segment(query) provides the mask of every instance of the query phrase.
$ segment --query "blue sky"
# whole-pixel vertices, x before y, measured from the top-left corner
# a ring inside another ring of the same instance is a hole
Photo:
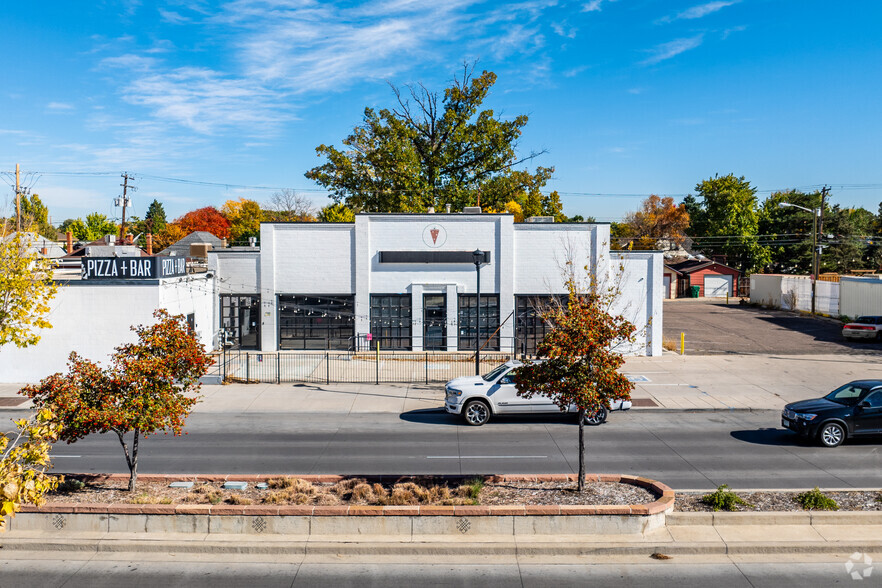
[[[240,186],[287,187],[302,191],[323,206],[328,198],[302,174],[320,162],[313,149],[323,143],[337,145],[360,120],[364,106],[391,107],[393,96],[386,82],[402,85],[418,81],[441,91],[468,60],[500,77],[485,106],[509,116],[525,113],[531,117],[520,144],[521,151],[548,150],[533,165],[553,165],[557,172],[547,188],[561,191],[566,212],[617,221],[650,193],[684,196],[700,181],[717,173],[743,175],[762,191],[831,184],[833,202],[876,210],[882,197],[882,75],[881,5],[876,3],[763,0],[670,1],[652,0],[527,1],[508,4],[473,0],[326,2],[302,0],[69,0],[11,3],[4,11],[4,35],[0,36],[5,81],[0,92],[0,173],[20,163],[34,189],[48,203],[54,222],[96,211],[119,216],[113,205],[122,170],[137,174],[134,213],[142,215],[152,198],[163,202],[169,217],[241,196],[267,201],[273,192]],[[219,186],[171,182],[161,177],[225,184]],[[13,191],[0,183],[7,199]]]

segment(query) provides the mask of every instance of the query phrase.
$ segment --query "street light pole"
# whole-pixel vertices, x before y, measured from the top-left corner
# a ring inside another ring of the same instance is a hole
[[[476,279],[477,283],[476,292],[477,297],[476,302],[476,334],[475,373],[476,377],[480,375],[480,306],[481,299],[480,288],[480,266],[483,264],[485,256],[484,252],[478,249],[473,252],[473,259],[476,269]]]
[[[819,208],[810,209],[799,205],[785,202],[780,202],[778,207],[793,207],[808,212],[812,213],[813,217],[812,242],[812,254],[811,301],[811,313],[816,314],[816,286],[819,269],[818,225],[818,219],[820,215],[821,209]]]

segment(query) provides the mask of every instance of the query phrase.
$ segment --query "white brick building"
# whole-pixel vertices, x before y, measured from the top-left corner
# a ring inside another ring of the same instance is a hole
[[[228,328],[237,346],[265,351],[309,349],[347,349],[380,343],[382,349],[422,350],[475,350],[477,314],[480,318],[480,338],[485,350],[531,351],[545,331],[534,310],[536,298],[567,294],[562,270],[569,258],[584,276],[586,267],[620,290],[616,311],[626,315],[638,328],[638,341],[629,353],[661,355],[663,262],[660,252],[609,252],[609,225],[580,223],[514,223],[511,215],[479,214],[359,214],[354,223],[262,223],[260,247],[212,251],[209,255],[209,270],[217,275],[218,307],[216,328]],[[477,249],[487,252],[489,262],[480,269],[481,310],[476,310],[476,272],[471,253]]]

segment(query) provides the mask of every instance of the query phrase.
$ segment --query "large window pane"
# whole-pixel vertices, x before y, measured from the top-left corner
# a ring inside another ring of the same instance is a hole
[[[563,295],[546,295],[542,296],[516,296],[516,353],[532,356],[536,354],[536,348],[538,344],[552,328],[551,324],[543,320],[541,316],[543,311],[553,305],[565,304],[569,296]]]
[[[458,350],[475,350],[476,340],[480,325],[480,344],[483,350],[499,351],[500,347],[499,335],[497,331],[499,324],[499,296],[495,294],[482,294],[480,298],[480,311],[478,307],[476,294],[460,294],[458,298],[459,303],[458,318],[458,325],[459,329],[458,344]]]
[[[278,303],[279,325],[279,348],[285,350],[348,350],[354,348],[354,296],[342,295],[279,295]]]
[[[395,349],[408,350],[412,348],[411,339],[411,325],[412,321],[411,298],[410,294],[398,295],[381,295],[373,294],[371,298],[371,321],[372,347],[379,341],[381,349]]]

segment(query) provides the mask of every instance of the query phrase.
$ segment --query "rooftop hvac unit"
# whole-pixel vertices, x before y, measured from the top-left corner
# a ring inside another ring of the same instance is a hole
[[[211,243],[190,243],[190,249],[189,256],[192,258],[207,258],[208,251],[211,250]]]
[[[464,207],[463,209],[463,213],[466,214],[481,214],[482,210],[481,207],[474,206],[476,207]]]
[[[532,223],[554,223],[554,216],[534,216],[526,219],[525,222]]]

